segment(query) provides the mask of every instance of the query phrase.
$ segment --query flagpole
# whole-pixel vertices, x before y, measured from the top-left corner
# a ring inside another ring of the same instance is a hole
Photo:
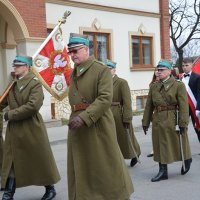
[[[40,47],[35,53],[32,57],[33,61],[34,60],[36,56],[37,56],[47,43],[54,34],[59,28],[61,25],[61,24],[65,24],[67,17],[72,13],[69,11],[65,11],[65,13],[63,15],[62,19],[59,20],[57,25],[56,26],[53,30],[45,40]]]

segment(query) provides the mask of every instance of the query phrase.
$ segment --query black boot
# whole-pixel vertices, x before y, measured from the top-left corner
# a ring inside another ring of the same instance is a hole
[[[155,177],[151,179],[152,182],[156,182],[161,180],[165,180],[169,178],[168,177],[167,164],[163,164],[159,163],[159,172]]]
[[[153,157],[153,155],[155,154],[151,153],[146,156],[148,157]]]
[[[11,177],[8,177],[6,184],[6,187],[3,195],[2,200],[13,200],[13,197],[15,192],[16,186],[15,179]]]
[[[44,195],[41,200],[52,200],[56,195],[56,191],[54,187],[54,185],[47,185],[49,186],[45,186],[46,190],[45,194]]]
[[[185,163],[185,172],[182,165],[181,172],[182,176],[183,175],[187,173],[190,169],[190,166],[192,162],[192,158],[188,159],[184,161]]]
[[[136,157],[134,158],[132,158],[130,164],[131,168],[132,167],[138,162]]]

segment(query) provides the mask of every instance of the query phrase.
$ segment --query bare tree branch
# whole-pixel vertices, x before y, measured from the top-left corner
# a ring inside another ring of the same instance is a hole
[[[195,52],[194,50],[192,51],[191,48],[195,48],[194,41],[198,39],[200,39],[199,32],[200,34],[200,0],[170,0],[169,8],[170,18],[170,37],[174,47],[178,55],[179,59],[179,70],[182,71],[182,67],[181,69],[182,64],[183,56],[186,51],[186,47],[188,47],[189,49],[189,43],[194,44],[190,48],[190,52]]]

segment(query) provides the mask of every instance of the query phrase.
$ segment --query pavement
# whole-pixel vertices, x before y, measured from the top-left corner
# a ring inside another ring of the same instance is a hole
[[[181,162],[171,163],[173,164],[168,165],[168,171],[169,179],[167,180],[153,183],[150,181],[152,177],[156,175],[158,171],[158,164],[154,162],[152,158],[147,158],[147,154],[151,152],[152,148],[151,137],[151,127],[149,130],[147,135],[145,136],[142,130],[141,123],[142,116],[133,116],[133,124],[135,132],[136,137],[140,145],[142,153],[140,157],[141,164],[136,164],[132,169],[129,165],[131,160],[125,160],[128,169],[133,182],[135,191],[129,200],[200,200],[200,180],[199,176],[200,156],[200,144],[197,139],[197,137],[193,130],[191,122],[190,121],[188,135],[189,137],[193,161],[192,163],[191,170],[187,174],[183,176],[180,174],[181,168]],[[57,195],[55,200],[68,200],[67,187],[67,174],[66,176],[67,168],[67,144],[66,146],[68,126],[64,125],[63,127],[61,121],[52,120],[52,121],[45,122],[47,129],[49,138],[54,155],[59,171],[61,175],[61,180],[55,186],[57,191]],[[40,200],[44,192],[44,187],[29,186],[31,187],[17,188],[15,196],[15,200]],[[0,196],[1,198],[2,193],[1,191]]]

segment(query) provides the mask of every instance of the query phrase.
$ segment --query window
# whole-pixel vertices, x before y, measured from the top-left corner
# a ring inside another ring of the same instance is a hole
[[[53,28],[47,28],[47,37],[53,30]]]
[[[131,40],[132,56],[131,60],[132,62],[132,67],[133,69],[138,68],[151,68],[153,67],[152,54],[152,37],[142,36],[131,36]]]
[[[146,104],[147,96],[147,95],[143,96],[137,96],[136,99],[136,110],[138,110],[139,111],[144,109]]]
[[[105,62],[106,59],[110,59],[110,34],[108,33],[102,33],[88,32],[84,32],[82,33],[89,36],[90,45],[89,43],[90,55],[94,55],[96,59],[101,60],[99,61]]]

